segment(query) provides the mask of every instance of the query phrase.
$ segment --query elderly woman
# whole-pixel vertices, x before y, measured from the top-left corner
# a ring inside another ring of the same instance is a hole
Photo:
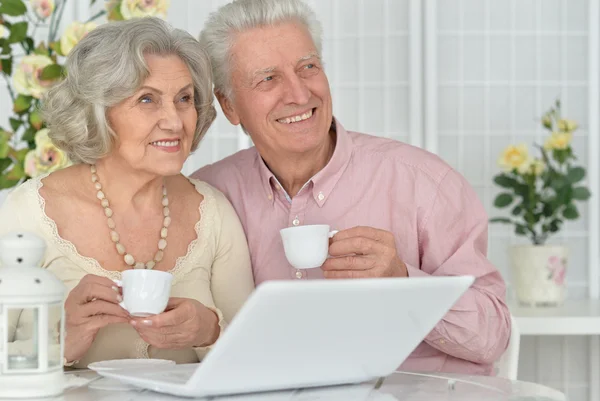
[[[128,358],[160,358],[188,364],[200,360],[251,292],[254,286],[245,234],[236,213],[223,194],[204,182],[184,177],[180,172],[185,161],[196,148],[216,115],[212,102],[212,82],[209,62],[200,44],[186,32],[170,28],[159,19],[146,18],[102,25],[87,35],[70,53],[67,63],[68,76],[48,93],[43,109],[52,140],[76,164],[62,170],[27,181],[11,193],[0,211],[0,234],[17,229],[33,232],[45,239],[48,248],[42,265],[59,277],[70,290],[65,306],[66,319],[65,364],[83,368],[93,361]],[[118,305],[122,298],[113,281],[126,269],[153,269],[171,272],[173,276],[171,298],[165,312],[148,318],[133,318]],[[9,324],[15,348],[28,339],[33,319],[24,314],[11,317]]]

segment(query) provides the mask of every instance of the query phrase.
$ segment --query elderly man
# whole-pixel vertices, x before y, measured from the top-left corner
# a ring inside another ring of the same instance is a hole
[[[293,279],[475,275],[476,281],[402,365],[402,369],[410,370],[492,374],[493,364],[507,347],[510,334],[510,317],[505,301],[505,285],[498,271],[486,258],[487,238],[487,216],[475,193],[464,178],[435,155],[400,142],[348,131],[332,115],[332,99],[321,56],[321,28],[312,10],[300,0],[238,0],[222,7],[210,17],[200,38],[212,61],[216,94],[225,115],[232,124],[241,125],[256,145],[199,170],[193,176],[210,183],[225,193],[238,213],[248,238],[256,284],[273,279]],[[287,263],[279,233],[281,228],[308,224],[328,224],[339,231],[330,244],[329,254],[337,257],[328,259],[320,269],[296,270]]]

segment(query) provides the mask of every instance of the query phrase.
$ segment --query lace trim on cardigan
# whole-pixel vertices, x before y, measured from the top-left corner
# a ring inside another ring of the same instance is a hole
[[[140,338],[139,338],[135,340],[135,358],[140,359],[150,359],[149,353],[149,349],[150,345]]]
[[[214,226],[215,215],[216,211],[215,203],[216,201],[211,189],[207,185],[201,181],[188,178],[198,192],[203,195],[203,199],[199,206],[200,218],[195,225],[196,238],[192,240],[188,246],[186,254],[177,258],[174,267],[167,271],[173,275],[173,282],[177,282],[180,274],[186,266],[184,263],[196,250],[204,251],[207,244],[205,240],[208,228]],[[46,201],[40,194],[40,190],[43,186],[42,180],[51,173],[47,173],[34,178],[36,186],[32,186],[39,204],[40,210],[42,217],[42,222],[51,234],[55,242],[65,254],[72,256],[81,260],[80,266],[88,273],[106,277],[113,279],[121,279],[121,272],[107,270],[102,267],[96,259],[81,255],[71,241],[66,240],[59,235],[57,226],[55,221],[48,217],[45,211]],[[188,264],[187,269],[195,267]]]

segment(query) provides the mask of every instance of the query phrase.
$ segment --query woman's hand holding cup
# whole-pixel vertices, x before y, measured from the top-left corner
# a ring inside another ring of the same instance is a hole
[[[111,279],[94,275],[86,275],[70,292],[65,302],[65,329],[66,333],[65,344],[65,357],[67,361],[75,361],[83,357],[92,344],[99,330],[107,325],[117,323],[127,323],[130,319],[129,313],[118,304],[123,300],[119,289]]]
[[[217,314],[196,300],[187,298],[170,298],[165,312],[151,317],[136,317],[130,322],[145,342],[157,348],[177,349],[212,345],[217,339],[220,333]]]

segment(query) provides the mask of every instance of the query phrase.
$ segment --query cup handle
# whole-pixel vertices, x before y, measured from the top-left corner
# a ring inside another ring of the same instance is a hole
[[[333,236],[334,236],[340,231],[336,230],[333,230],[329,232],[328,236],[329,238],[333,238]]]
[[[122,281],[120,280],[114,279],[112,280],[118,287],[122,287]],[[128,309],[126,307],[124,301],[121,301],[119,304],[120,307],[126,310]]]

